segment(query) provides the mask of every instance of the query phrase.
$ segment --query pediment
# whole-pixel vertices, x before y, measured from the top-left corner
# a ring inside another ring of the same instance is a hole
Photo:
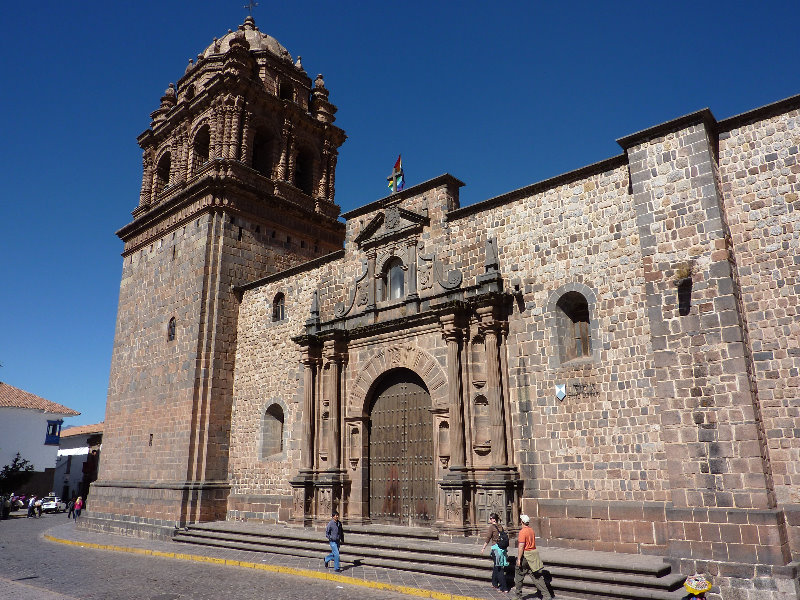
[[[382,244],[391,240],[421,231],[423,227],[429,224],[429,219],[426,208],[421,214],[401,207],[397,205],[387,207],[375,215],[354,240],[361,249]]]

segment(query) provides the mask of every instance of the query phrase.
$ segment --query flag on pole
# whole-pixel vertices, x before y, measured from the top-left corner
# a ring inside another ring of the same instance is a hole
[[[388,187],[394,192],[402,190],[404,185],[404,178],[401,155],[398,155],[398,158],[394,166],[392,174],[387,178],[388,182]]]

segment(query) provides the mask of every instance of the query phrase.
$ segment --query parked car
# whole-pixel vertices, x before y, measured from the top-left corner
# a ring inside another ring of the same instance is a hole
[[[67,508],[67,504],[58,497],[56,496],[50,495],[42,498],[42,512],[66,512]]]

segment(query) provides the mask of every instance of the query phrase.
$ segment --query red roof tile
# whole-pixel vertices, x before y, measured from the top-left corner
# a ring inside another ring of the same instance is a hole
[[[68,416],[75,416],[82,413],[68,408],[2,382],[0,382],[0,407],[11,407],[38,410]]]
[[[62,430],[60,436],[62,439],[66,437],[76,436],[84,434],[95,434],[103,432],[104,422],[99,422],[101,423],[94,424],[71,427]]]

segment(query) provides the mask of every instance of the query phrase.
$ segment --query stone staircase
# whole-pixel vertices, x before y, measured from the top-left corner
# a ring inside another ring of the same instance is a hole
[[[658,557],[554,548],[539,548],[546,569],[552,576],[550,583],[556,595],[599,600],[678,600],[686,597],[682,587],[684,576],[673,572],[668,564]],[[480,544],[441,542],[434,531],[417,528],[371,525],[372,526],[345,526],[346,534],[341,556],[343,565],[371,566],[489,582],[491,574],[491,562],[486,554],[480,555]],[[237,522],[214,522],[193,525],[177,531],[173,539],[178,542],[311,558],[320,560],[330,549],[321,531],[305,528]],[[509,582],[513,581],[513,569],[509,569]],[[526,592],[534,589],[528,581]],[[515,548],[510,548],[510,554],[515,554]]]

